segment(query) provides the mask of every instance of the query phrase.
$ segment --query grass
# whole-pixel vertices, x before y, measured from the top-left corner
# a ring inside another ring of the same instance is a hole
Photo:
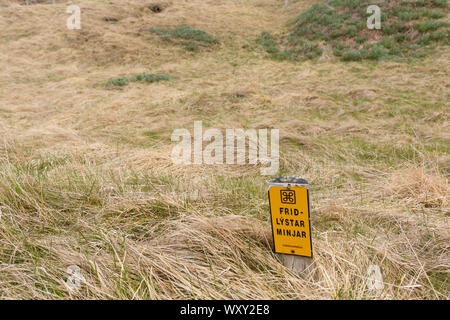
[[[446,9],[448,5],[446,1],[419,0],[415,1],[394,1],[378,4],[381,12],[381,30],[369,30],[366,25],[366,21],[370,15],[365,11],[371,2],[367,0],[335,0],[327,2],[315,4],[296,18],[290,32],[286,35],[272,36],[265,31],[261,36],[263,49],[273,57],[279,59],[298,60],[313,59],[321,56],[325,50],[329,50],[343,61],[379,60],[386,59],[406,59],[426,56],[430,48],[437,44],[448,44],[450,31],[448,22],[439,20],[447,16]]]
[[[67,19],[66,4],[22,6],[22,1],[6,0],[1,4],[0,82],[0,299],[450,299],[448,248],[450,152],[448,102],[448,69],[450,55],[445,27],[421,33],[414,26],[430,18],[411,19],[420,8],[428,9],[427,16],[444,10],[446,2],[438,1],[403,6],[408,33],[377,32],[377,42],[365,52],[361,50],[373,38],[359,33],[353,36],[362,47],[349,46],[344,35],[323,43],[309,39],[285,48],[278,43],[288,21],[294,21],[318,1],[289,1],[289,10],[275,10],[273,0],[231,2],[173,1],[156,15],[139,0],[131,0],[111,6],[96,0],[77,0],[83,11],[82,30],[67,30],[63,22]],[[171,160],[171,134],[176,128],[192,131],[195,120],[203,120],[203,128],[275,128],[280,130],[280,175],[299,175],[310,182],[311,210],[314,262],[311,273],[298,276],[282,265],[273,253],[266,186],[272,176],[260,176],[260,165],[175,165]],[[198,43],[201,33],[186,39],[172,37],[172,31],[182,24],[196,27],[220,39],[220,46],[207,41],[213,50],[198,50],[195,55],[175,48],[184,41]],[[409,33],[434,47],[421,59],[383,59],[402,43],[420,53],[425,44],[411,43]],[[367,269],[374,264],[381,268],[385,289],[378,293],[367,289]],[[79,291],[70,291],[66,284],[68,266],[79,266],[86,281]],[[131,86],[132,81],[153,81],[155,77],[141,71],[158,69],[159,75],[177,75],[167,82]],[[322,49],[322,58],[300,64],[284,59],[315,53]],[[125,90],[105,90],[100,84],[113,75],[125,75],[112,81],[118,86],[129,83]],[[152,27],[170,31],[170,44],[147,31]],[[257,39],[279,57],[268,60],[252,40]],[[347,33],[353,34],[359,23],[350,18]],[[106,22],[104,17],[117,17],[118,23]],[[337,8],[344,13],[353,2]],[[344,57],[357,63],[340,62]]]
[[[144,81],[148,83],[150,83],[169,80],[173,77],[168,74],[159,74],[139,73],[141,74],[134,75],[130,77],[120,77],[112,78],[108,79],[107,84],[107,86],[124,86],[131,82],[139,82]]]
[[[182,45],[189,51],[197,51],[199,48],[199,46],[208,47],[215,44],[219,44],[219,40],[206,32],[198,29],[193,28],[189,26],[178,26],[172,30],[168,29],[151,27],[150,31],[160,36],[161,39],[168,41],[180,40],[180,39],[185,41],[178,42]]]

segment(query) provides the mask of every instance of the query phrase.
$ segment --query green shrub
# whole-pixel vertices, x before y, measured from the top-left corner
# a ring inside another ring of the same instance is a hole
[[[323,49],[317,46],[313,48],[312,48],[305,53],[306,58],[311,59],[313,59],[321,56],[323,52]]]
[[[434,7],[445,8],[449,5],[448,4],[447,0],[432,0],[432,1]]]
[[[442,27],[447,26],[448,26],[448,23],[440,21],[427,21],[425,22],[416,24],[415,27],[419,32],[423,33],[431,31],[434,31]]]
[[[379,60],[385,56],[387,55],[388,51],[383,46],[379,45],[373,45],[369,51],[369,52],[366,58],[372,60]]]
[[[362,60],[362,57],[361,52],[353,50],[348,50],[343,53],[342,58],[343,61],[358,61]]]
[[[427,54],[426,52],[415,52],[414,55],[415,58],[422,58],[428,55]]]
[[[197,51],[199,46],[198,45],[198,44],[193,41],[184,41],[182,42],[183,46],[185,46],[187,50],[192,51]]]
[[[430,40],[435,41],[441,41],[445,39],[446,37],[445,33],[441,31],[436,31],[438,32],[434,32],[430,34]]]
[[[397,43],[400,43],[406,40],[406,35],[404,34],[397,34],[396,36],[395,34],[395,39]]]
[[[343,54],[342,50],[335,48],[333,50],[333,54],[338,57],[341,57]]]
[[[430,36],[428,35],[426,35],[419,38],[418,44],[423,45],[421,46],[429,45],[430,41]]]
[[[277,53],[274,57],[275,58],[279,60],[294,60],[297,58],[298,54],[299,53],[293,50],[285,50]]]
[[[435,11],[431,11],[433,12],[430,12],[429,17],[433,19],[440,19],[446,16],[446,14],[442,12]]]
[[[400,56],[402,53],[400,49],[401,48],[396,47],[392,47],[391,50],[390,48],[388,54],[394,56]]]
[[[269,53],[274,54],[279,52],[278,46],[274,39],[272,37],[268,32],[263,32],[260,37],[260,40],[264,49]]]
[[[395,39],[388,37],[384,37],[383,39],[382,37],[381,43],[384,47],[390,49],[394,47],[395,47],[396,43]]]
[[[366,35],[363,35],[356,37],[355,41],[358,43],[362,43],[361,44],[366,42],[368,40],[368,36]]]
[[[214,44],[220,42],[216,38],[210,35],[204,31],[192,28],[189,26],[180,26],[175,28],[171,33],[173,37],[189,40],[194,40],[199,42],[214,43]]]
[[[171,79],[171,76],[168,74],[153,74],[143,73],[131,77],[130,80],[130,82],[144,81],[151,83],[153,82],[164,81]]]
[[[160,36],[160,38],[166,41],[182,40],[184,41],[177,42],[190,51],[197,51],[200,46],[207,47],[219,43],[219,40],[206,32],[198,29],[195,29],[189,26],[178,26],[173,30],[158,28],[151,28],[150,31]]]
[[[352,26],[351,26],[344,29],[343,34],[344,35],[350,37],[355,37],[357,35],[358,31],[356,27]]]
[[[394,26],[390,25],[385,25],[387,26],[382,27],[382,30],[383,34],[387,35],[391,35],[395,33],[396,30],[395,30]]]
[[[168,74],[154,74],[143,73],[128,77],[122,77],[112,78],[108,79],[107,84],[107,86],[124,86],[131,82],[145,81],[149,83],[168,80],[172,78],[173,77]]]
[[[116,78],[112,78],[108,79],[107,84],[107,85],[112,86],[124,86],[129,83],[129,81],[127,77],[118,77]]]

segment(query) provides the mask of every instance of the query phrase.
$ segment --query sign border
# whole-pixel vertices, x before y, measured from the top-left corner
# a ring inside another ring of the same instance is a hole
[[[273,247],[273,252],[277,254],[281,254],[311,258],[312,259],[314,255],[313,248],[312,238],[311,225],[311,216],[310,205],[309,186],[306,184],[284,183],[276,183],[270,184],[270,182],[267,191],[269,201],[270,223],[272,231]],[[275,242],[273,222],[272,215],[272,211],[270,199],[270,188],[275,187],[283,187],[285,188],[294,187],[296,186],[305,187],[307,191],[308,213],[308,217],[310,237],[311,252],[311,256],[301,255],[289,253],[280,253],[275,251]]]

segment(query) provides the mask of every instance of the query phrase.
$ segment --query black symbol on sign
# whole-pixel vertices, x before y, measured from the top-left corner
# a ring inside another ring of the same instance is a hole
[[[295,195],[295,191],[289,190],[281,190],[281,203],[288,204],[295,204],[296,202]]]

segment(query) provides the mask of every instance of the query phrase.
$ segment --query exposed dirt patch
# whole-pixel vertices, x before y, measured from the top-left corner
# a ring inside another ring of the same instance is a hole
[[[120,20],[119,19],[112,17],[105,17],[102,19],[106,22],[111,23],[116,23]]]
[[[144,8],[149,10],[154,13],[160,13],[162,12],[172,4],[168,2],[154,2],[145,6]]]

